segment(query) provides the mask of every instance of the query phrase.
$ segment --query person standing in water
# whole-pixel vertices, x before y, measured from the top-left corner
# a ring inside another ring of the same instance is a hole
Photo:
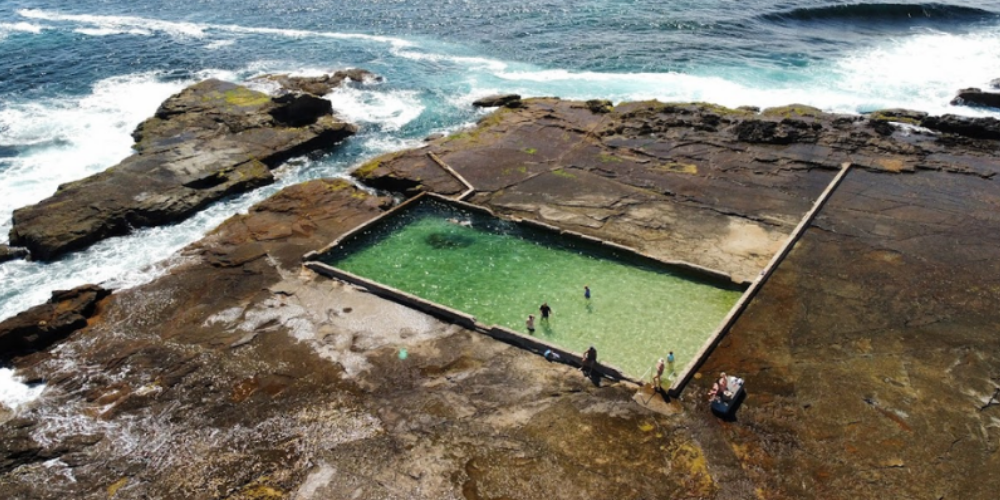
[[[535,318],[533,314],[529,314],[526,321],[526,326],[527,330],[530,334],[534,334],[535,330]]]
[[[541,315],[542,321],[548,321],[549,317],[552,312],[551,307],[545,301],[539,308]]]
[[[590,290],[588,285],[585,285],[584,288],[584,295],[585,299],[589,300],[591,297],[591,290]]]
[[[667,362],[669,366],[670,371],[670,375],[672,375],[676,374],[675,368],[674,363],[675,365],[675,357],[673,351],[669,351],[667,359]]]

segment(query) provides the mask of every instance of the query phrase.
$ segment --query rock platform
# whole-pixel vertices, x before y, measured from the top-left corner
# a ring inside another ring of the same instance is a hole
[[[0,423],[0,490],[12,498],[406,498],[463,499],[694,498],[725,499],[990,498],[999,487],[996,389],[1000,383],[998,244],[998,142],[981,134],[929,129],[934,117],[893,109],[866,117],[830,115],[800,105],[755,112],[701,104],[626,103],[611,108],[554,99],[525,99],[484,118],[479,127],[371,161],[355,173],[364,182],[410,194],[424,190],[455,196],[467,189],[439,160],[475,188],[468,200],[500,212],[619,242],[654,255],[723,270],[740,280],[753,280],[844,163],[853,168],[682,395],[651,413],[632,400],[635,386],[593,382],[577,371],[302,269],[300,257],[378,215],[392,202],[338,180],[318,180],[287,188],[184,250],[185,262],[154,282],[105,297],[84,326],[53,347],[11,359],[25,376],[49,383],[44,398]],[[712,417],[703,393],[720,370],[745,378],[748,397],[732,422]]]

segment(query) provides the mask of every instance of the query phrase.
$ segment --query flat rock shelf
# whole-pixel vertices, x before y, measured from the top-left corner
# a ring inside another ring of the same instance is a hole
[[[427,197],[358,232],[319,256],[318,261],[475,316],[479,322],[507,327],[579,353],[593,344],[602,360],[621,368],[629,376],[640,379],[659,357],[674,351],[678,368],[686,365],[736,302],[745,287],[730,282],[715,280],[650,260],[641,261],[607,246],[476,212]],[[554,312],[548,321],[541,319],[538,306],[547,302]],[[527,332],[526,321],[529,314],[535,314],[535,332]],[[591,298],[585,298],[584,286],[590,286]]]

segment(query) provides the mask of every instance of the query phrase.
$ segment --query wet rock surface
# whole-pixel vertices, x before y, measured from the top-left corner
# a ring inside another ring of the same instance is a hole
[[[271,75],[265,75],[256,79],[258,81],[273,82],[286,91],[299,92],[315,96],[322,96],[347,83],[351,83],[382,82],[382,77],[364,69],[354,68],[356,69],[341,70],[318,76],[293,76],[285,74]]]
[[[30,255],[27,249],[19,247],[12,247],[4,244],[0,244],[0,263],[8,262],[8,261],[27,258]]]
[[[654,255],[720,269],[743,281],[754,279],[845,162],[855,166],[683,395],[652,414],[633,401],[634,387],[603,382],[597,387],[577,371],[303,270],[300,257],[381,213],[389,204],[342,181],[320,180],[285,189],[183,251],[186,262],[150,284],[108,296],[85,327],[53,349],[12,359],[24,377],[47,379],[49,388],[42,399],[0,424],[0,488],[10,498],[603,498],[991,498],[997,487],[996,418],[998,297],[997,143],[986,139],[891,125],[901,120],[826,115],[797,105],[758,112],[688,104],[630,103],[607,110],[584,103],[534,98],[485,118],[480,128],[433,141],[427,148],[377,158],[357,171],[367,181],[456,195],[465,188],[439,161],[475,186],[472,203],[626,244]],[[722,370],[746,378],[748,397],[732,423],[715,419],[704,402],[704,388]],[[753,132],[740,140],[741,123],[752,123]]]
[[[985,92],[978,88],[969,88],[959,91],[956,97],[950,103],[954,105],[961,105],[979,107],[1000,108],[1000,93],[996,92]]]
[[[518,107],[520,104],[521,96],[517,94],[498,94],[488,96],[478,99],[473,102],[473,106],[478,107],[490,108],[495,107]]]
[[[272,169],[291,157],[331,146],[356,132],[356,127],[335,118],[328,101],[306,94],[287,94],[274,98],[235,84],[212,79],[193,85],[164,102],[153,117],[140,124],[133,133],[135,153],[102,173],[60,186],[55,194],[37,204],[15,210],[10,235],[10,244],[27,247],[35,260],[51,260],[66,252],[80,249],[104,238],[125,234],[134,228],[161,225],[181,220],[223,197],[253,189],[273,182]]]
[[[87,321],[95,312],[99,301],[112,292],[95,285],[85,285],[71,290],[53,292],[49,301],[44,304],[34,307],[0,323],[0,360],[9,358],[15,355],[43,349],[62,339],[87,325]]]

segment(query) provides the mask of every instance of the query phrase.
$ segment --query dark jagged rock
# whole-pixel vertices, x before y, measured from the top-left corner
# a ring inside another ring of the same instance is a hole
[[[989,83],[990,88],[996,89],[1000,89],[1000,78],[992,79]]]
[[[994,92],[985,92],[977,88],[962,89],[951,102],[952,105],[959,105],[981,107],[1000,108],[1000,93]]]
[[[0,263],[6,262],[11,260],[28,258],[30,254],[26,248],[7,246],[9,245],[0,244]]]
[[[298,76],[291,76],[286,74],[272,75],[264,75],[256,80],[270,81],[278,84],[282,88],[294,92],[300,92],[317,96],[323,96],[330,93],[334,89],[343,85],[349,81],[358,83],[381,82],[384,78],[369,71],[355,68],[357,69],[340,70],[332,73],[314,77]]]
[[[86,326],[88,318],[94,314],[97,302],[110,295],[111,291],[95,285],[86,285],[66,291],[54,291],[51,298],[47,303],[34,307],[0,323],[0,357],[8,357],[17,353],[41,350]]]
[[[870,120],[905,123],[917,125],[929,115],[925,112],[898,108],[889,108],[875,111],[867,115]]]
[[[80,249],[104,238],[126,234],[134,228],[160,225],[180,221],[222,197],[251,190],[274,181],[270,170],[290,157],[331,146],[356,132],[354,125],[340,121],[332,114],[329,101],[307,95],[291,94],[272,98],[241,86],[212,79],[192,86],[164,102],[153,117],[140,124],[133,133],[135,153],[118,164],[99,174],[61,186],[53,196],[37,204],[15,210],[10,235],[11,244],[27,247],[36,260],[51,260],[66,252]]]
[[[800,120],[787,118],[779,121],[750,119],[741,122],[733,128],[739,141],[751,143],[776,144],[790,144],[798,142],[814,142],[817,137],[815,133],[820,124],[813,124]]]
[[[515,108],[520,105],[521,96],[517,94],[499,94],[484,97],[476,100],[473,102],[473,106],[486,108],[495,107],[502,107]]]
[[[591,112],[596,113],[610,113],[613,109],[613,103],[608,100],[593,99],[586,101],[587,108],[591,110]]]
[[[273,101],[282,105],[269,112],[276,122],[289,127],[302,127],[314,124],[322,117],[333,114],[332,102],[309,94],[290,94],[274,97]]]
[[[931,129],[947,133],[978,139],[996,140],[1000,139],[1000,122],[996,119],[987,117],[975,118],[947,114],[940,116],[929,116],[921,121],[921,126]]]

